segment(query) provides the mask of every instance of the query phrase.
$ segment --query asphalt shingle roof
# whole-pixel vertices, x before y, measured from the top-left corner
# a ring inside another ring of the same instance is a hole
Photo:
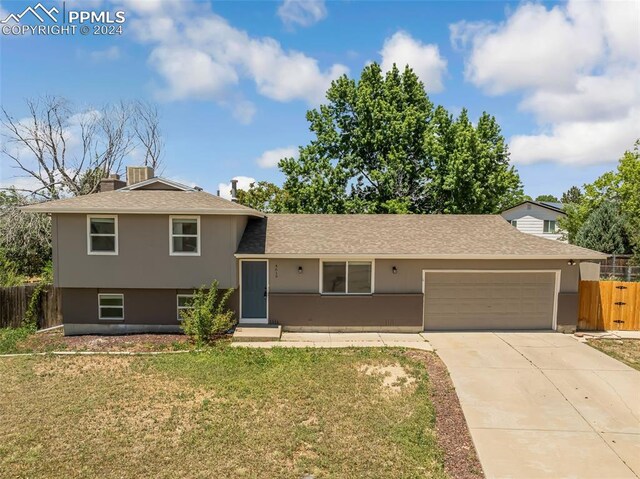
[[[104,192],[35,204],[23,208],[24,211],[32,212],[57,213],[95,213],[184,214],[245,214],[251,216],[262,217],[262,213],[226,199],[201,191],[145,190],[124,191],[116,190],[117,191]]]
[[[510,225],[500,215],[289,215],[285,214],[250,220],[237,252],[241,255],[288,255],[383,256],[452,257],[556,259],[604,259],[606,255],[580,247],[523,233]]]

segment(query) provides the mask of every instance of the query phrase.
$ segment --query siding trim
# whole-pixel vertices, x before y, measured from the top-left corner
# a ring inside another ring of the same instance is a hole
[[[539,254],[523,255],[491,254],[493,255],[473,254],[432,254],[428,255],[412,254],[375,254],[367,253],[363,254],[355,253],[347,256],[351,259],[359,259],[368,260],[373,256],[377,259],[403,259],[444,260],[567,260],[571,259],[578,260],[601,260],[606,259],[608,255],[601,253],[592,253],[586,252],[573,255],[564,254],[544,255]],[[234,256],[238,259],[317,259],[319,258],[328,260],[335,258],[335,255],[324,253],[315,253],[311,254],[303,253],[280,253],[260,254],[236,253]]]

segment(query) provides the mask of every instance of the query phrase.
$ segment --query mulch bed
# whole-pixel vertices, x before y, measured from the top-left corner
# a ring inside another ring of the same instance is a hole
[[[445,471],[451,478],[462,479],[476,479],[485,477],[468,429],[460,403],[446,366],[436,354],[422,351],[411,350],[404,353],[410,358],[423,364],[426,368],[429,376],[431,400],[436,414],[436,431],[438,444],[444,452]]]
[[[83,351],[106,352],[120,352],[124,351],[131,352],[168,351],[175,350],[188,349],[192,347],[187,336],[180,334],[140,334],[113,336],[92,335],[74,336],[64,336],[61,329],[52,331],[34,334],[18,345],[19,349],[25,351]]]

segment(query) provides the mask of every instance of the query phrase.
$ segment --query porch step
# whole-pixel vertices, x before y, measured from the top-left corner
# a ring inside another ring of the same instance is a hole
[[[282,330],[280,325],[248,325],[244,324],[244,325],[236,327],[235,331],[232,337],[232,342],[250,342],[273,341],[279,341],[280,339]]]

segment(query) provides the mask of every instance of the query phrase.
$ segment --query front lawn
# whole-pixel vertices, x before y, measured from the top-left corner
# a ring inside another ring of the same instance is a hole
[[[316,477],[355,478],[446,477],[443,451],[439,448],[429,380],[422,362],[398,350],[366,349],[332,350],[279,349],[265,350],[222,347],[201,353],[168,354],[153,356],[51,356],[0,358],[0,477],[102,477],[302,478],[307,473]]]
[[[589,345],[622,362],[637,370],[640,370],[640,340],[636,339],[590,339],[588,342]]]

